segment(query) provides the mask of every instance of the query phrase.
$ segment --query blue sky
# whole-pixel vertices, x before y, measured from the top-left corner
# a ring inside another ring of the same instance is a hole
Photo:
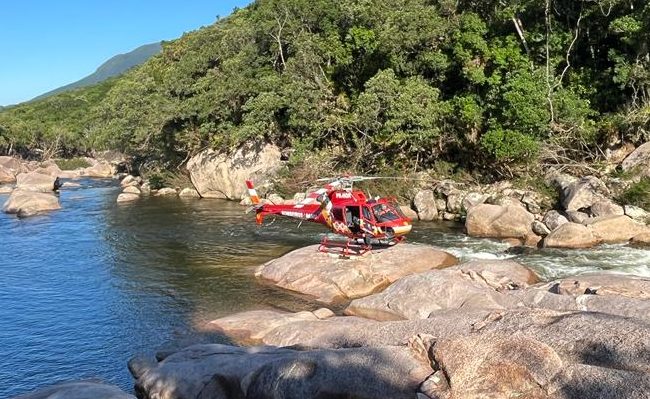
[[[128,52],[141,45],[163,40],[169,40],[179,37],[185,32],[213,23],[217,16],[225,16],[231,13],[234,7],[244,7],[252,0],[113,0],[109,1],[85,0],[8,0],[0,2],[0,106],[22,102],[53,89],[80,79],[92,73],[103,62],[115,55]]]

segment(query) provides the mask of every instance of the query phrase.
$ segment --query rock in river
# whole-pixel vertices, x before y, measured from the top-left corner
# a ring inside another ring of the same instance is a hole
[[[601,240],[594,236],[591,230],[585,226],[581,224],[569,222],[562,224],[550,233],[544,240],[544,246],[554,248],[587,248],[600,244]]]
[[[397,279],[410,274],[453,265],[459,262],[453,255],[429,246],[406,244],[400,244],[386,249],[374,250],[364,256],[350,259],[343,259],[332,255],[319,252],[317,244],[296,250],[260,266],[256,272],[257,277],[270,282],[279,287],[313,297],[320,302],[328,304],[369,295],[384,288]]]
[[[16,188],[21,190],[41,192],[51,192],[59,188],[59,181],[56,177],[49,175],[33,172],[23,173],[17,175],[17,181]]]
[[[165,187],[160,189],[153,195],[158,196],[175,196],[177,195],[177,191],[175,189],[167,187]]]
[[[518,306],[520,301],[514,295],[509,295],[507,291],[523,288],[538,281],[537,276],[527,268],[512,261],[475,261],[441,270],[434,270],[401,278],[381,293],[355,300],[345,309],[346,314],[365,317],[377,320],[427,319],[433,312],[457,308],[472,309],[506,309]]]
[[[93,165],[88,167],[83,170],[83,175],[88,177],[99,178],[110,178],[114,176],[116,172],[116,168],[108,162],[104,161],[98,161]]]
[[[633,237],[642,233],[650,232],[650,228],[643,224],[636,222],[627,216],[611,216],[605,217],[593,218],[585,223],[592,231],[594,236],[606,243],[620,243],[629,241]]]
[[[534,216],[521,206],[513,205],[504,206],[487,204],[480,204],[471,208],[468,212],[465,225],[467,230],[468,235],[475,237],[500,238],[504,239],[511,238],[517,239],[528,245],[534,245],[539,241],[540,237],[535,234],[532,229],[532,224],[535,219]]]
[[[16,189],[11,194],[3,206],[3,210],[5,213],[16,214],[20,217],[25,217],[34,215],[45,211],[56,210],[61,208],[58,197],[53,193],[48,193],[24,190],[25,189]]]
[[[116,200],[119,203],[130,202],[138,200],[140,197],[140,195],[135,193],[124,192],[119,194]]]

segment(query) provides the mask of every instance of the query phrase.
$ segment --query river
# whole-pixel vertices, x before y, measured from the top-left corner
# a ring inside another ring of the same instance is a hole
[[[61,189],[62,210],[22,220],[0,213],[0,379],[0,398],[9,397],[60,381],[73,379],[98,378],[131,392],[133,382],[126,368],[127,359],[138,353],[150,353],[162,346],[199,339],[220,340],[218,336],[201,337],[197,327],[208,320],[239,311],[272,307],[293,310],[313,308],[313,304],[257,283],[252,275],[255,267],[295,248],[318,242],[325,229],[320,226],[279,219],[267,226],[258,227],[241,206],[227,201],[146,197],[134,203],[116,205],[115,199],[120,191],[119,184],[112,180],[80,180],[81,187]],[[650,276],[650,251],[613,245],[590,250],[545,250],[514,257],[517,261],[535,268],[544,280],[599,269]],[[464,259],[513,257],[504,253],[506,245],[495,241],[469,238],[463,235],[458,225],[438,223],[416,223],[408,241],[439,246]],[[8,197],[0,194],[0,205]]]

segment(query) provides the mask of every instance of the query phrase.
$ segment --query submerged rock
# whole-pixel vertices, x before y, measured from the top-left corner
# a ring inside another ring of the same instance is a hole
[[[239,148],[235,153],[230,155],[209,150],[204,151],[191,158],[187,164],[187,169],[190,173],[192,183],[202,197],[239,200],[247,193],[245,182],[251,178],[258,187],[267,181],[282,165],[280,149],[273,145],[266,145],[249,143]]]
[[[345,259],[329,254],[319,252],[317,244],[296,250],[260,266],[256,272],[257,277],[270,282],[276,286],[310,296],[321,302],[328,304],[366,296],[384,288],[394,281],[403,276],[428,270],[450,266],[459,262],[453,255],[429,246],[406,244],[400,244],[386,249],[374,250],[364,256]]]
[[[130,185],[131,186],[127,186],[123,189],[123,193],[140,195],[141,194],[141,190],[136,186]]]
[[[179,194],[179,197],[186,198],[200,198],[200,196],[198,192],[192,187],[186,187],[181,190]]]
[[[135,399],[135,397],[122,391],[118,387],[100,382],[92,381],[80,381],[76,382],[66,382],[39,389],[33,392],[15,397],[14,399]]]
[[[175,189],[167,187],[165,187],[158,190],[157,191],[154,195],[157,196],[175,196],[177,195],[177,191]]]
[[[117,198],[116,201],[118,203],[130,202],[138,200],[141,196],[139,194],[131,193],[123,192],[125,193],[120,193]]]
[[[15,189],[8,198],[3,207],[3,212],[11,214],[18,214],[19,217],[26,217],[35,215],[42,212],[60,209],[61,208],[58,197],[53,193],[49,193],[25,190],[23,189]]]

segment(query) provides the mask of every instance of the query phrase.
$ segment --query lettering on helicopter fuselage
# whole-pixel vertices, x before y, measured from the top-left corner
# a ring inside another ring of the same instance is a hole
[[[281,214],[284,216],[299,218],[309,219],[313,219],[315,215],[294,211],[281,211]]]
[[[348,192],[336,192],[335,195],[337,199],[349,199],[353,198],[352,193]]]

